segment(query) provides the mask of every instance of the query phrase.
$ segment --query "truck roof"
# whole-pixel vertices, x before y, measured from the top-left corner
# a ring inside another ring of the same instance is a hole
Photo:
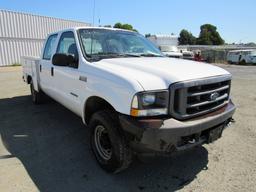
[[[245,52],[256,51],[256,49],[244,49],[240,50],[234,50],[228,52],[230,53],[243,52]]]
[[[88,26],[84,26],[82,27],[74,27],[68,28],[54,32],[49,34],[50,35],[63,32],[66,31],[76,31],[80,29],[99,29],[106,30],[119,31],[123,31],[136,33],[134,31],[123,29],[116,28],[104,27],[94,27]]]

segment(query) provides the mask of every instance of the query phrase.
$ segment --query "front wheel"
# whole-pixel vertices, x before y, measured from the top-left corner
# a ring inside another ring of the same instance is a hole
[[[44,92],[40,91],[39,92],[34,89],[33,81],[32,83],[31,81],[30,87],[32,100],[34,104],[41,104],[43,100],[43,93]]]
[[[132,153],[121,131],[119,126],[118,119],[113,111],[101,111],[95,113],[92,117],[89,125],[91,132],[91,146],[94,154],[100,166],[105,170],[112,173],[117,173],[125,169],[129,166],[132,161]]]

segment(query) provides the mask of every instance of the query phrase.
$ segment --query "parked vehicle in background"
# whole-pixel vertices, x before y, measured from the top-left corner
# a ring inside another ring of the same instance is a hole
[[[195,56],[193,52],[192,51],[188,51],[184,50],[183,49],[182,54],[183,59],[192,60],[196,59],[194,58]]]
[[[234,63],[238,64],[239,62],[239,58],[241,54],[241,51],[240,50],[236,50],[234,51],[229,51],[227,55],[227,62],[231,64],[235,64]]]
[[[229,51],[227,55],[227,62],[231,64],[256,64],[256,50],[235,50],[233,51]]]
[[[196,53],[194,55],[194,60],[198,62],[202,62],[206,60],[203,60],[201,51],[196,51]]]
[[[173,46],[178,46],[179,42],[178,40],[178,36],[172,34],[170,35],[164,34],[166,35],[162,34],[158,34],[154,35],[151,35],[146,38],[149,39],[154,45],[158,47],[162,45]]]
[[[24,58],[23,67],[23,78],[26,83],[30,84],[32,99],[35,104],[41,104],[45,94],[54,99],[79,116],[90,130],[90,136],[91,146],[96,159],[101,167],[107,171],[116,173],[128,167],[132,161],[134,155],[139,153],[154,154],[170,154],[174,152],[183,151],[204,144],[213,142],[221,137],[223,131],[231,121],[236,108],[230,98],[231,74],[225,70],[216,66],[180,59],[167,58],[150,42],[143,36],[134,32],[110,28],[81,28],[68,29],[50,34],[47,39],[40,59],[34,58]]]
[[[176,46],[161,45],[163,46],[159,46],[159,48],[163,54],[169,57],[176,58],[182,58],[183,56],[183,55]]]

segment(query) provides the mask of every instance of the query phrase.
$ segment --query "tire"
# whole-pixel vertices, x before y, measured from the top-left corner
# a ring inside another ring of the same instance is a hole
[[[102,168],[106,171],[110,173],[117,173],[129,167],[129,166],[132,161],[132,154],[131,150],[122,133],[122,130],[120,130],[120,126],[118,121],[118,117],[116,116],[115,112],[111,111],[99,111],[94,114],[91,119],[89,125],[91,133],[91,137],[90,138],[92,150],[95,156],[97,161]]]
[[[244,60],[243,60],[238,63],[241,65],[246,65],[246,61]]]
[[[42,91],[39,91],[39,92],[34,89],[34,86],[32,82],[31,81],[30,87],[32,100],[34,104],[41,104],[43,101],[43,96],[44,96]]]

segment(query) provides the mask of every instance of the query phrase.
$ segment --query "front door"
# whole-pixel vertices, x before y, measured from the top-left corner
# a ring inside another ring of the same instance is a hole
[[[85,90],[85,86],[83,82],[79,80],[80,78],[80,72],[78,71],[79,55],[77,49],[77,45],[75,40],[74,33],[71,31],[66,31],[68,32],[63,32],[60,38],[57,49],[56,53],[60,53],[69,55],[73,55],[75,57],[76,63],[70,64],[70,66],[54,66],[54,86],[58,96],[58,101],[75,113],[79,114],[81,113],[81,109],[82,99],[80,93],[84,88]]]

